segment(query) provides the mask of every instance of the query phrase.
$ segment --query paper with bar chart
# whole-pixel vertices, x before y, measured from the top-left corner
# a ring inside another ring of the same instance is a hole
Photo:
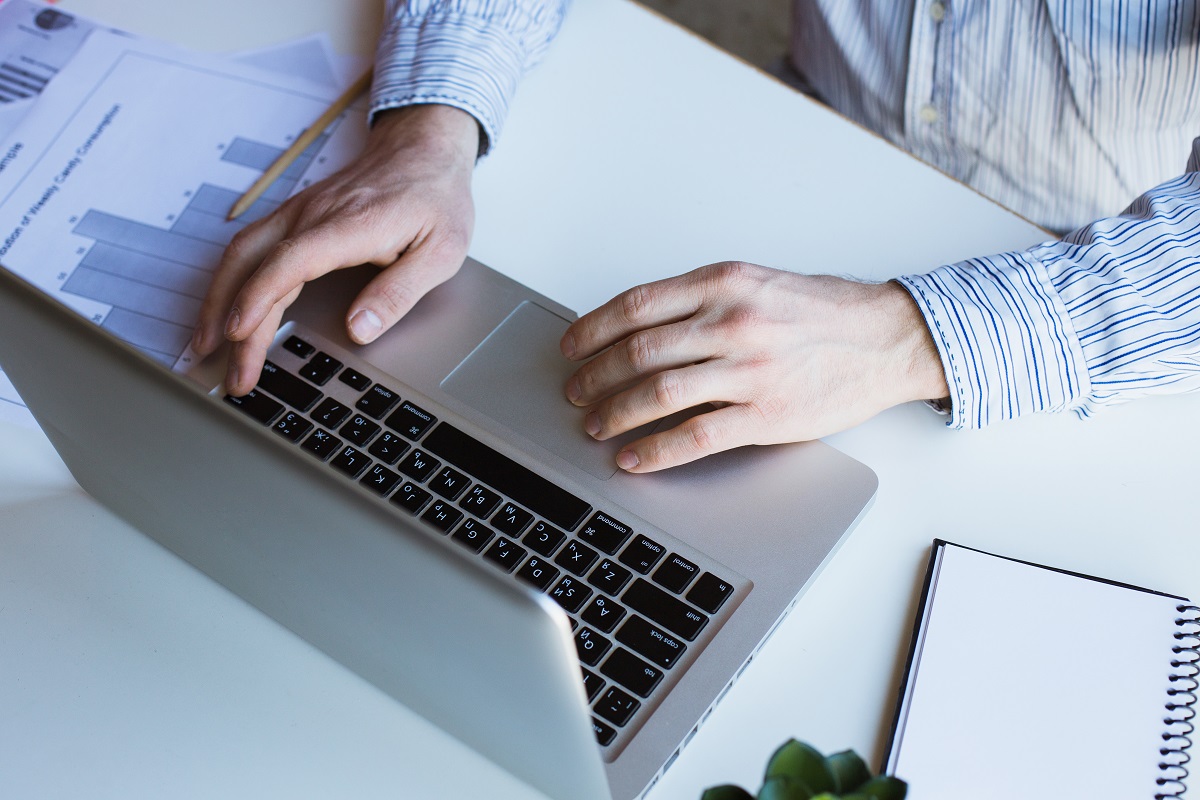
[[[199,306],[225,245],[241,226],[269,212],[294,191],[333,172],[361,148],[365,129],[363,109],[349,112],[327,130],[250,211],[234,223],[224,220],[229,208],[296,135],[323,111],[338,90],[301,80],[291,80],[226,60],[199,56],[157,43],[96,31],[0,149],[0,262],[126,341],[167,365],[181,367]],[[18,401],[0,375],[0,406]]]

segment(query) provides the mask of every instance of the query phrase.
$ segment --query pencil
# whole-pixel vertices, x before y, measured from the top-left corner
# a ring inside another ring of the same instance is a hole
[[[270,185],[275,182],[300,154],[361,94],[369,88],[372,78],[372,70],[368,69],[364,74],[330,105],[328,109],[311,125],[279,156],[246,193],[241,196],[228,213],[227,220],[234,220],[254,204]]]

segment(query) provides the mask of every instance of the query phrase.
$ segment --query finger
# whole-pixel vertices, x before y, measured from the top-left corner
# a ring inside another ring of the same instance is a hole
[[[611,397],[592,408],[585,417],[585,430],[596,439],[604,440],[673,414],[708,402],[735,401],[739,399],[741,390],[728,363],[720,358],[705,362],[656,373],[632,388]]]
[[[231,307],[238,292],[252,273],[256,270],[272,247],[285,236],[289,227],[289,217],[280,210],[243,228],[231,241],[224,252],[202,304],[198,322],[192,339],[192,348],[202,356],[211,353],[223,340]]]
[[[233,343],[230,349],[225,385],[228,393],[238,396],[245,394],[255,387],[260,377],[266,354],[272,343],[285,310],[296,299],[300,291],[299,287],[268,312],[267,316],[258,327],[240,341]]]
[[[567,398],[577,405],[590,405],[650,375],[708,359],[714,355],[712,344],[689,320],[634,332],[578,369],[568,380],[566,387]]]
[[[674,428],[631,442],[617,454],[616,460],[619,467],[628,472],[639,473],[652,472],[684,464],[715,453],[756,442],[761,418],[746,405],[736,404],[690,418]]]
[[[465,259],[468,247],[466,236],[452,240],[446,239],[435,244],[427,241],[409,249],[395,262],[370,281],[352,303],[347,313],[347,327],[350,337],[359,344],[367,344],[374,340],[411,310],[414,304],[429,291],[455,274]]]
[[[692,272],[688,274],[634,287],[578,319],[566,331],[560,344],[563,355],[573,360],[587,358],[628,336],[635,331],[682,320],[699,310],[704,295]]]

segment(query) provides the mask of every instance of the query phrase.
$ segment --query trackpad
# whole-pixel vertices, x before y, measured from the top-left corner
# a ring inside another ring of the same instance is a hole
[[[568,325],[568,321],[532,302],[525,301],[482,341],[440,384],[444,391],[599,479],[606,480],[616,472],[615,456],[620,447],[646,432],[638,429],[606,442],[597,442],[583,431],[584,410],[573,406],[564,396],[564,386],[577,365],[561,356],[559,342]]]

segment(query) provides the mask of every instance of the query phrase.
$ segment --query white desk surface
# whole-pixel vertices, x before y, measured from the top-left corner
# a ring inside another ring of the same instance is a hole
[[[19,798],[294,797],[532,798],[531,791],[166,552],[83,495],[40,433],[0,425],[0,795]],[[789,268],[883,278],[976,254],[1029,245],[1042,237],[1036,229],[823,109],[624,0],[579,0],[546,63],[522,86],[500,147],[477,171],[475,256],[581,312],[638,282],[730,257]],[[852,747],[876,762],[885,743],[930,541],[935,537],[1188,596],[1200,598],[1200,540],[1186,499],[1195,488],[1199,397],[1143,401],[1083,423],[1070,416],[1032,418],[980,432],[950,432],[922,406],[900,407],[829,441],[877,470],[881,486],[874,508],[657,787],[650,800],[697,799],[704,786],[733,781],[756,790],[768,753],[791,735],[829,751]],[[213,50],[240,49],[328,28],[342,50],[369,51],[381,2],[155,2],[148,0],[64,0],[62,5],[133,31]],[[1079,630],[1099,624],[1082,609]]]

